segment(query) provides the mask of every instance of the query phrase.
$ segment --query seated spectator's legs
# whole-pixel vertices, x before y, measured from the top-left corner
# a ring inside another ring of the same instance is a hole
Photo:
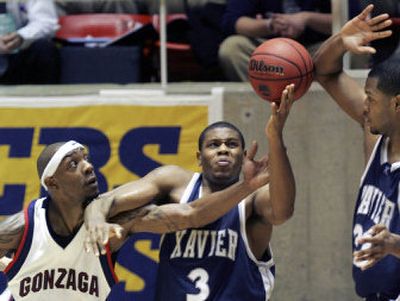
[[[232,81],[248,81],[248,65],[249,59],[254,49],[264,41],[264,39],[250,39],[244,36],[240,35],[234,35],[225,39],[220,46],[219,51],[219,61],[224,73],[227,80]]]
[[[8,63],[8,67],[4,74],[0,78],[0,83],[5,84],[55,84],[59,82],[60,66],[59,52],[53,42],[46,39],[41,39],[34,42],[26,49],[10,55],[6,56]]]

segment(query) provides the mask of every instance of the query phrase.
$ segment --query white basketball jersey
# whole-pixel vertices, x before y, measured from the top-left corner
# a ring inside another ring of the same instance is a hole
[[[67,243],[60,243],[48,225],[46,215],[49,199],[43,198],[32,202],[25,212],[25,228],[22,241],[13,260],[6,270],[9,281],[9,287],[15,300],[23,300],[36,301],[53,300],[60,301],[64,300],[83,301],[106,300],[112,286],[116,279],[113,271],[110,252],[103,256],[97,257],[92,253],[84,252],[84,241],[87,230],[83,225],[73,238]]]

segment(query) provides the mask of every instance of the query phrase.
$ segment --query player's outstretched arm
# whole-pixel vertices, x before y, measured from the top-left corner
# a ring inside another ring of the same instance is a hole
[[[322,44],[320,48],[314,56],[314,60],[316,79],[327,91],[344,111],[360,124],[364,126],[364,118],[363,114],[364,110],[363,102],[366,96],[363,90],[356,81],[347,75],[343,70],[343,55],[348,51],[357,54],[368,54],[375,53],[376,50],[368,45],[372,41],[379,39],[385,38],[391,35],[391,31],[385,29],[392,24],[387,14],[382,14],[371,19],[367,19],[373,9],[373,5],[370,5],[357,16],[346,23],[338,34],[335,34]]]
[[[0,257],[4,256],[9,252],[13,252],[17,249],[20,242],[22,238],[23,233],[25,224],[24,213],[20,212],[13,215],[4,220],[0,225]]]
[[[116,216],[118,224],[123,224],[124,230],[117,224],[107,224],[103,227],[98,235],[99,228],[95,229],[87,238],[85,245],[86,251],[93,252],[98,255],[99,253],[98,247],[100,247],[100,251],[105,252],[103,247],[109,239],[109,234],[101,232],[105,229],[116,232],[129,234],[135,232],[143,232],[164,233],[173,232],[189,228],[195,228],[203,226],[214,221],[226,213],[247,196],[261,187],[267,184],[269,180],[268,161],[265,157],[258,161],[254,159],[257,151],[257,144],[254,143],[245,158],[245,171],[244,180],[234,184],[227,188],[207,195],[195,201],[188,204],[168,204],[160,206],[151,205],[145,206],[129,212],[124,212]],[[111,225],[114,229],[107,227]]]
[[[177,166],[168,165],[158,168],[154,170],[141,179],[127,183],[109,192],[103,194],[93,201],[90,204],[85,210],[85,225],[88,232],[88,236],[85,245],[86,250],[98,253],[97,242],[101,248],[109,239],[110,235],[120,238],[128,232],[125,223],[123,229],[119,224],[113,223],[107,223],[106,220],[117,216],[124,212],[132,211],[158,199],[169,198],[170,192],[177,187],[189,177],[190,178],[192,174],[186,170]],[[130,215],[125,214],[123,220],[125,220]],[[136,213],[132,213],[132,218],[136,216]],[[101,252],[105,251],[102,247]],[[114,218],[113,220],[118,221]]]
[[[186,204],[170,204],[145,208],[148,212],[142,217],[135,219],[132,223],[131,231],[136,232],[143,231],[157,233],[164,233],[173,232],[189,228],[197,228],[213,222],[226,213],[247,196],[261,187],[267,184],[269,180],[268,161],[266,157],[258,161],[254,159],[257,149],[257,145],[254,141],[245,159],[244,166],[244,180],[234,184],[223,190],[209,194],[193,202]]]
[[[389,231],[385,225],[377,224],[367,231],[371,234],[370,237],[359,238],[357,242],[360,244],[368,243],[372,245],[369,248],[362,250],[354,252],[353,256],[356,262],[365,262],[367,263],[362,265],[361,269],[365,270],[373,266],[383,258],[389,254],[400,258],[400,236],[394,233],[389,232]]]
[[[254,203],[254,210],[253,215],[258,216],[267,223],[274,224],[280,224],[284,222],[292,216],[294,209],[295,195],[296,193],[294,176],[284,143],[283,136],[283,129],[285,124],[294,100],[294,85],[292,84],[287,86],[283,92],[279,106],[279,108],[277,103],[271,103],[271,115],[265,127],[265,133],[269,143],[269,159],[270,179],[269,186],[265,186],[256,192],[252,200]]]

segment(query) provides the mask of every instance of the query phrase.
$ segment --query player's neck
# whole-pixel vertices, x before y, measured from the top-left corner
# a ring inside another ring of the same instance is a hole
[[[82,205],[73,205],[61,202],[56,202],[52,200],[49,205],[49,221],[54,231],[59,235],[64,236],[68,236],[72,234],[82,225],[83,221],[83,210]]]
[[[230,186],[238,181],[238,179],[233,179],[230,181],[221,181],[219,182],[208,179],[205,177],[203,177],[202,182],[202,184],[203,194],[214,193],[212,192],[220,191]]]
[[[398,134],[392,135],[389,138],[388,155],[388,159],[389,163],[400,162],[400,133],[396,133]]]

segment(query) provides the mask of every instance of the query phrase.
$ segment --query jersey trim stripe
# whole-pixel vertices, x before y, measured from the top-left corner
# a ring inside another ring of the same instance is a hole
[[[32,241],[34,225],[34,217],[33,219],[34,209],[36,201],[33,201],[24,211],[24,218],[25,222],[24,231],[20,244],[15,255],[13,259],[7,267],[4,272],[5,272],[10,281],[17,273],[24,262],[29,252]]]
[[[363,183],[366,176],[373,161],[375,157],[375,155],[377,151],[381,141],[383,138],[383,136],[380,136],[376,142],[376,143],[371,154],[367,164],[365,167],[363,174],[360,181],[360,185],[361,187]]]
[[[269,245],[268,250],[270,257],[269,261],[261,261],[256,258],[251,250],[250,246],[248,242],[246,227],[246,218],[245,207],[246,203],[244,199],[239,205],[239,209],[240,227],[241,234],[246,250],[248,256],[256,265],[263,280],[264,289],[266,293],[266,301],[268,301],[271,296],[271,292],[273,291],[274,285],[274,276],[271,270],[274,266],[273,255]]]
[[[118,279],[114,271],[109,244],[107,244],[106,247],[106,255],[104,255],[100,256],[100,260],[104,274],[110,287],[112,287],[117,281],[118,283]]]

